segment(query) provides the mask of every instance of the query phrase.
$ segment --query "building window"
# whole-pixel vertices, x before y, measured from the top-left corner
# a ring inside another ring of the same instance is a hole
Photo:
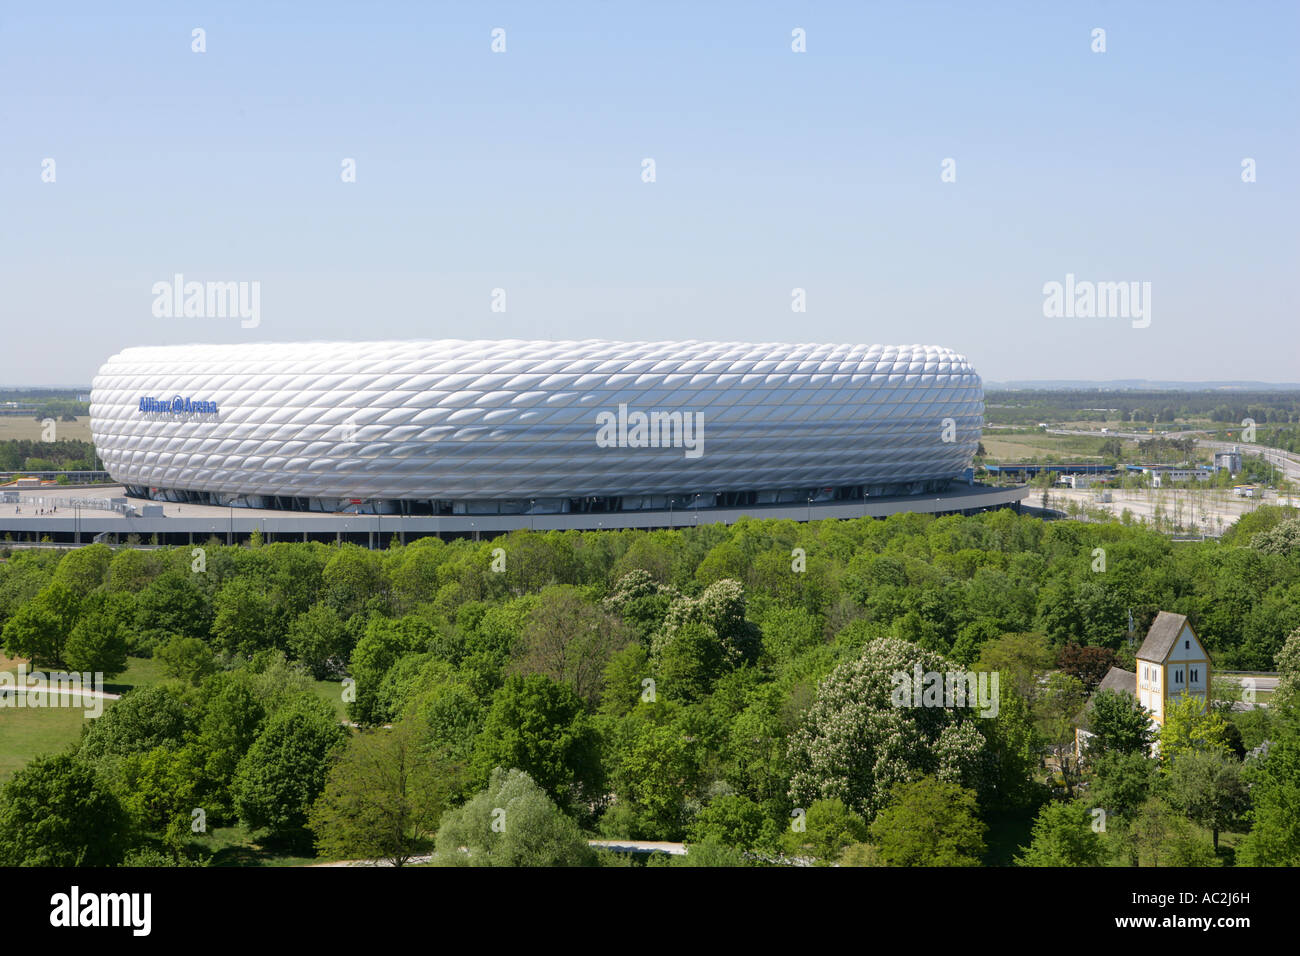
[[[1189,640],[1185,640],[1185,649],[1190,649],[1190,640],[1188,639]]]
[[[1194,683],[1198,680],[1198,668],[1194,668],[1190,670],[1190,681]]]
[[[1177,669],[1175,675],[1175,682],[1180,685],[1183,681],[1183,673],[1182,669]]]

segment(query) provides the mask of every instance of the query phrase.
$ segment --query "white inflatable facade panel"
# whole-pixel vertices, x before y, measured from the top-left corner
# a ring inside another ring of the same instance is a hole
[[[217,496],[290,496],[313,499],[523,500],[858,488],[863,495],[910,493],[938,489],[969,467],[983,428],[982,381],[963,356],[940,346],[916,346],[580,341],[478,341],[444,340],[128,347],[104,363],[93,381],[90,414],[96,450],[114,480],[163,498],[170,492],[199,492]]]

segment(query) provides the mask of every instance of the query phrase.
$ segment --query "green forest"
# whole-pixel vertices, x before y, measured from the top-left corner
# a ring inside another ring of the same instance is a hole
[[[33,471],[82,470],[102,470],[102,463],[98,458],[92,443],[78,440],[61,440],[48,442],[22,439],[0,440],[0,470],[9,472],[21,470]]]
[[[0,789],[0,865],[217,863],[204,832],[236,826],[258,847],[295,859],[375,859],[455,865],[629,865],[631,858],[590,846],[597,839],[685,841],[686,857],[651,857],[649,865],[1294,865],[1300,862],[1300,709],[1291,704],[1300,675],[1300,518],[1268,506],[1246,516],[1220,541],[1176,542],[1140,526],[1042,520],[1002,510],[971,517],[914,515],[806,523],[754,519],[668,531],[518,532],[487,541],[423,539],[374,551],[348,545],[248,542],[192,548],[13,550],[0,563],[0,623],[6,654],[40,668],[117,674],[147,658],[163,677],[112,702],[69,749],[36,756]],[[1187,614],[1220,670],[1279,670],[1283,679],[1267,708],[1233,709],[1243,690],[1218,680],[1211,708],[1172,708],[1153,758],[1145,716],[1130,696],[1093,691],[1112,663],[1133,670],[1133,651],[1159,610]],[[973,670],[999,676],[994,715],[959,707],[899,706],[890,699],[894,674]],[[1082,761],[1073,750],[1081,719],[1094,734]]]

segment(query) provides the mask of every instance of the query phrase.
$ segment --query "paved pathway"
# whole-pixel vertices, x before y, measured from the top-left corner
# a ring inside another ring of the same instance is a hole
[[[594,848],[641,854],[661,852],[676,856],[683,856],[687,854],[687,849],[683,843],[660,841],[606,840],[587,840],[588,844]],[[381,860],[350,860],[308,864],[311,867],[383,867],[392,866],[389,862]],[[428,863],[434,858],[431,854],[410,858],[406,865],[414,865]]]

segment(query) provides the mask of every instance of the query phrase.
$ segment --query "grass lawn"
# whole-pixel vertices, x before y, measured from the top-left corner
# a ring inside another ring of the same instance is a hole
[[[1023,434],[1004,434],[997,431],[983,433],[981,440],[986,452],[986,460],[997,463],[1012,463],[1022,460],[1037,460],[1049,455],[1054,455],[1061,460],[1100,460],[1100,447],[1106,438],[1098,437],[1051,435],[1043,432]]]
[[[316,857],[300,855],[301,851],[262,845],[255,842],[252,834],[242,826],[213,828],[206,834],[196,836],[189,841],[189,846],[205,855],[211,855],[211,866],[301,866],[320,862]]]
[[[311,690],[320,698],[332,706],[337,714],[340,721],[347,720],[346,705],[342,698],[342,686],[341,681],[312,681]]]
[[[151,658],[140,658],[130,657],[127,661],[127,669],[120,674],[105,681],[105,690],[110,693],[121,694],[138,687],[148,687],[168,679],[164,673],[159,662]]]
[[[16,707],[0,707],[0,784],[6,782],[13,774],[37,755],[59,752],[78,740],[83,726],[93,718],[87,717],[82,706],[68,707],[59,706],[38,708]],[[26,662],[19,658],[11,658],[0,651],[0,669],[16,675],[18,664]],[[111,706],[112,701],[104,701],[104,707]],[[106,681],[105,690],[113,693]]]
[[[37,755],[61,751],[78,740],[83,726],[92,718],[86,717],[83,707],[60,707],[37,708],[15,707],[0,707],[0,784]],[[152,659],[129,658],[127,670],[115,678],[105,681],[104,692],[119,694],[138,686],[146,686],[164,679],[161,669]],[[21,659],[9,657],[0,652],[0,669],[15,674]],[[104,701],[104,707],[112,706],[112,701]]]
[[[42,708],[0,707],[0,784],[4,783],[35,756],[59,752],[78,740],[83,726],[89,721],[81,707],[46,707]],[[104,706],[111,706],[112,702],[106,701]]]

